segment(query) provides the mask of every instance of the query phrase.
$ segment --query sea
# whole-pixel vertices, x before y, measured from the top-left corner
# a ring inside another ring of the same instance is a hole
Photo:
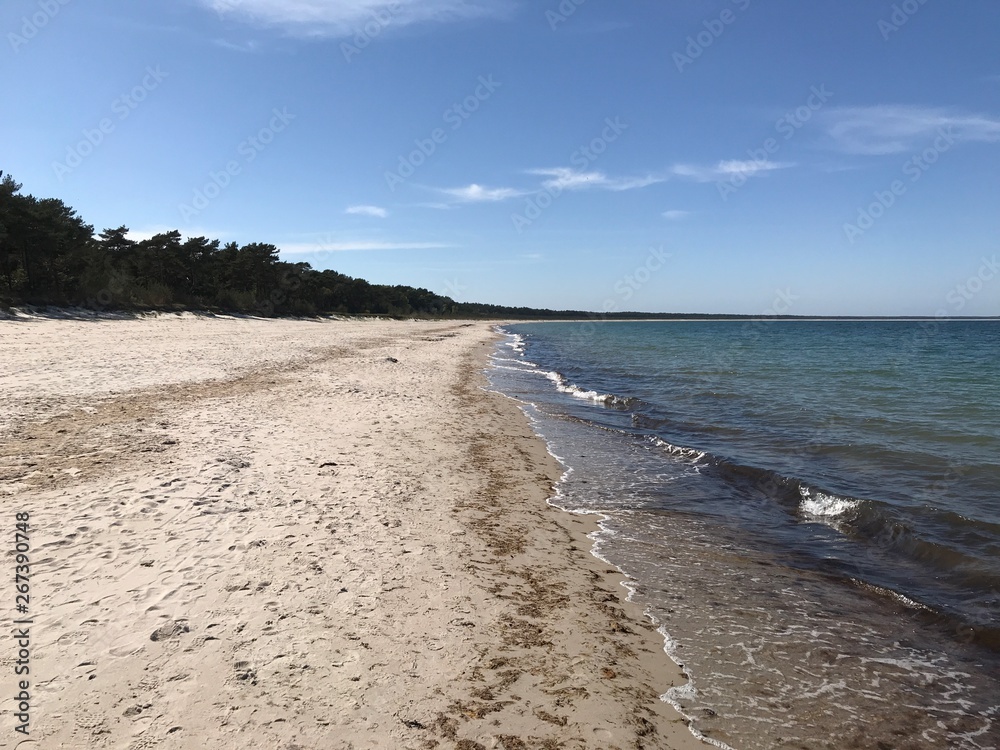
[[[688,718],[693,732],[717,747],[736,750],[819,749],[923,750],[1000,748],[1000,321],[824,321],[770,320],[528,323],[506,326],[487,373],[491,388],[517,400],[566,470],[551,502],[569,512],[599,514],[601,530],[593,535],[594,554],[626,573],[629,595],[659,627],[667,653],[681,666],[686,680],[661,696]]]

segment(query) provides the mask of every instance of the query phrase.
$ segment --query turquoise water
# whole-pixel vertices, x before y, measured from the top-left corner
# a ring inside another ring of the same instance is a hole
[[[996,748],[1000,741],[1000,531],[1000,322],[789,322],[530,323],[511,327],[490,374],[496,388],[524,401],[539,430],[570,471],[560,488],[560,506],[607,515],[597,552],[634,577],[634,596],[662,626],[673,654],[690,672],[691,684],[668,695],[707,737],[733,748]]]

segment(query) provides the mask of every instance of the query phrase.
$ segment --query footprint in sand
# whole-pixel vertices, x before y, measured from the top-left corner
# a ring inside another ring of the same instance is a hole
[[[257,685],[257,673],[256,669],[252,667],[251,663],[246,661],[238,661],[234,663],[235,679],[240,682],[252,685]]]
[[[189,626],[185,623],[181,621],[169,621],[163,625],[151,634],[150,640],[156,642],[161,641],[165,641],[177,638],[182,634],[190,632]]]

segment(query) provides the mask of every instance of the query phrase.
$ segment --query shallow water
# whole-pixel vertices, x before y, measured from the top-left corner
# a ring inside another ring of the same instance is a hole
[[[708,738],[735,748],[992,748],[1000,746],[1000,648],[997,637],[1000,608],[1000,471],[996,464],[1000,439],[998,324],[954,322],[930,328],[918,323],[671,323],[537,324],[512,327],[489,375],[496,388],[528,403],[537,428],[569,469],[557,502],[564,507],[607,514],[597,552],[635,578],[634,596],[665,629],[674,655],[691,674],[692,683],[668,695]]]

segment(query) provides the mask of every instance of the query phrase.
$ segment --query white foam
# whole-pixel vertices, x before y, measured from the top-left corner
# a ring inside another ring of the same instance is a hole
[[[862,588],[876,593],[894,600],[905,607],[916,610],[931,611],[930,607],[927,606],[891,589],[865,582],[858,579],[852,578],[851,581],[856,585]]]
[[[495,360],[492,364],[493,369],[518,372],[531,372],[531,370],[526,370],[522,365],[523,363],[517,361],[513,361],[514,364],[519,366],[511,366],[497,363]],[[510,362],[513,360],[499,360],[503,362]]]
[[[705,458],[706,452],[695,449],[676,446],[659,438],[653,438],[653,444],[662,449],[669,454],[681,458],[694,462],[698,462]]]
[[[693,717],[685,712],[683,708],[684,701],[690,704],[697,702],[698,693],[693,676],[689,673],[678,655],[678,645],[664,626],[647,610],[645,614],[657,628],[657,632],[664,638],[664,651],[667,655],[681,670],[688,681],[684,684],[673,686],[659,696],[660,700],[672,706],[676,712],[686,720],[689,732],[700,741],[724,750],[736,750],[729,745],[721,741],[708,737],[696,728]]]
[[[805,515],[817,518],[838,518],[853,512],[859,507],[860,502],[813,490],[807,487],[800,487],[800,494],[802,499],[800,510]]]
[[[561,373],[552,371],[542,373],[553,382],[559,391],[580,399],[608,405],[616,403],[624,403],[622,400],[612,394],[602,394],[596,391],[584,389],[569,382]]]
[[[523,337],[518,334],[512,334],[513,341],[506,342],[506,346],[513,350],[522,356],[524,356],[525,348],[525,341]]]

